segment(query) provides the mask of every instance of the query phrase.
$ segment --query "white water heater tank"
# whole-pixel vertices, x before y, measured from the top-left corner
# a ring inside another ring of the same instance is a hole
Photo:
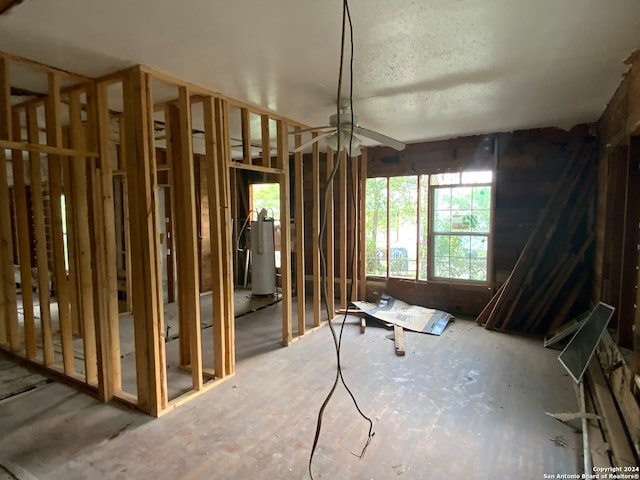
[[[258,220],[251,222],[251,290],[253,295],[272,295],[276,293],[275,249],[274,240],[274,221],[270,218],[266,218],[267,212],[266,208],[259,211]]]

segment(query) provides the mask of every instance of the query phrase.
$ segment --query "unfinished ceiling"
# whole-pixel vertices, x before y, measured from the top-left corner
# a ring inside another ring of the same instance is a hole
[[[350,0],[354,38],[354,108],[362,125],[408,142],[482,133],[547,126],[565,127],[597,120],[625,72],[624,60],[640,45],[640,20],[638,0],[601,1],[569,0],[514,1],[510,0]],[[311,125],[325,125],[335,107],[341,24],[342,2],[301,0],[169,1],[26,0],[0,18],[0,50],[80,74],[96,77],[136,64],[145,65]]]

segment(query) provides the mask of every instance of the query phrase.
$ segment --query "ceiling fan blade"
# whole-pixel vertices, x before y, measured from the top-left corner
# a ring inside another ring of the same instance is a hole
[[[397,140],[377,132],[358,126],[354,126],[353,129],[354,133],[356,133],[371,139],[379,142],[385,145],[395,149],[399,151],[404,150],[405,144]]]
[[[294,130],[290,131],[289,132],[290,135],[299,134],[317,131],[323,130],[329,128],[333,128],[335,127],[327,126],[321,126],[317,127],[312,127],[298,130]]]
[[[293,153],[301,152],[302,151],[320,140],[329,136],[333,134],[335,132],[331,131],[327,131],[329,132],[324,132],[316,136],[315,136],[310,140],[304,143],[295,149],[294,148]]]

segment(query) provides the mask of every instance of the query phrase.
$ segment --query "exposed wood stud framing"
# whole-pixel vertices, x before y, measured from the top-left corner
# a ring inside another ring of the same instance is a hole
[[[1,163],[0,168],[0,278],[1,283],[0,288],[0,344],[8,342],[12,351],[17,351],[20,347],[20,336],[17,312],[16,293],[13,270],[13,242],[11,224],[11,214],[9,209],[10,201],[7,173],[7,159],[3,150],[0,154]],[[0,140],[11,140],[12,130],[11,124],[12,120],[10,102],[9,65],[5,58],[0,58]]]
[[[360,164],[358,188],[358,195],[360,200],[359,209],[360,214],[358,217],[358,244],[360,247],[358,251],[358,256],[359,262],[358,266],[359,296],[359,300],[366,300],[366,248],[364,248],[366,241],[366,227],[365,223],[366,217],[365,213],[366,203],[366,190],[367,168],[367,150],[362,148],[362,153],[360,159]]]
[[[269,115],[263,114],[261,116],[261,134],[262,156],[262,165],[266,167],[271,167],[271,157],[270,136],[269,119]]]
[[[304,193],[303,156],[302,152],[295,152],[294,159],[295,211],[295,223],[296,281],[297,313],[297,327],[298,335],[304,335],[305,331],[306,305],[305,270],[304,256],[305,251],[304,230],[305,223],[304,206]],[[300,134],[294,136],[294,146],[297,148],[302,144]]]
[[[287,124],[282,120],[277,120],[277,167],[283,170],[285,173],[279,177],[280,191],[281,242],[281,271],[285,273],[281,276],[282,288],[282,325],[283,329],[282,334],[282,340],[284,345],[289,345],[292,340],[292,307],[291,298],[292,294],[291,267],[290,215],[289,161]]]
[[[225,357],[224,366],[224,372],[225,376],[233,374],[235,370],[235,333],[233,287],[233,271],[232,258],[233,244],[231,238],[232,227],[231,214],[230,174],[229,167],[231,163],[229,143],[228,104],[226,100],[216,98],[215,105],[215,122],[218,160],[216,164],[219,169],[219,178],[218,191],[221,213],[221,223],[220,237],[223,254],[222,258],[224,285],[224,296],[222,300],[226,311],[223,318],[224,324],[224,334],[223,338],[225,343],[224,353]]]
[[[240,108],[241,118],[242,148],[243,154],[243,163],[248,164],[252,164],[251,147],[250,115],[248,108]]]
[[[70,296],[65,264],[65,252],[63,235],[62,200],[62,160],[60,156],[51,153],[48,157],[50,197],[51,222],[53,250],[53,263],[58,310],[58,314],[63,354],[64,373],[69,374],[75,371],[73,348],[72,327],[70,312]],[[51,146],[62,147],[60,80],[56,73],[52,71],[49,75],[49,94],[45,103],[47,143]]]
[[[91,239],[89,216],[87,161],[86,157],[73,157],[71,161],[71,177],[72,203],[75,220],[77,257],[79,288],[79,309],[84,341],[85,363],[85,370],[88,384],[97,382],[97,362],[94,308],[94,291],[92,274]],[[87,132],[82,125],[80,95],[74,92],[70,97],[69,107],[71,143],[73,147],[85,147]]]
[[[338,250],[339,252],[339,264],[340,310],[346,310],[347,306],[347,261],[349,256],[348,249],[348,235],[347,216],[348,204],[347,191],[348,187],[347,170],[348,169],[346,151],[341,149],[338,160],[339,164],[338,178],[339,198],[338,202],[339,240]]]
[[[223,263],[219,260],[223,257],[222,226],[224,222],[223,215],[223,200],[221,196],[223,191],[220,187],[220,163],[217,156],[216,141],[216,124],[214,98],[206,97],[203,102],[206,157],[205,163],[207,182],[207,192],[211,215],[210,224],[212,283],[212,297],[219,299],[225,299],[225,289],[229,287],[225,282]],[[225,326],[229,321],[228,317],[229,307],[224,301],[215,301],[213,305],[213,313],[212,324],[214,359],[213,357],[214,374],[218,379],[226,376],[226,357]]]
[[[137,68],[133,68],[126,77],[123,83],[127,142],[127,173],[129,189],[129,204],[131,224],[133,307],[136,353],[137,387],[137,401],[140,408],[153,415],[158,415],[166,406],[167,399],[165,369],[164,339],[161,335],[163,324],[163,312],[159,305],[158,241],[155,200],[153,196],[156,187],[151,182],[155,176],[152,169],[148,138],[151,133],[151,129],[148,123],[148,104],[151,100],[148,96],[148,74]]]
[[[330,318],[327,319],[331,321],[335,315],[335,250],[334,201],[333,184],[326,186],[325,206],[326,224],[325,228],[326,250],[326,258],[325,278],[327,294],[326,302]],[[334,169],[334,152],[328,148],[326,155],[327,180]]]
[[[90,133],[89,137],[90,143],[97,141],[100,151],[100,161],[93,169],[93,185],[95,212],[94,217],[94,235],[92,245],[92,253],[96,266],[93,277],[95,301],[94,305],[97,322],[98,376],[99,383],[98,394],[101,400],[108,401],[121,391],[121,380],[120,345],[118,303],[115,230],[115,218],[113,192],[113,179],[109,157],[109,115],[106,86],[92,84],[88,93],[88,113]]]
[[[45,213],[43,195],[43,187],[40,155],[34,151],[29,151],[30,177],[31,181],[33,220],[34,226],[38,293],[39,293],[39,312],[43,351],[43,365],[48,366],[53,365],[54,359],[53,341],[51,330],[50,294],[45,219]],[[38,143],[37,109],[35,105],[29,105],[27,109],[27,116],[28,138],[30,143]]]
[[[25,352],[28,359],[35,359],[37,352],[34,312],[31,267],[31,244],[29,236],[29,223],[26,191],[25,174],[25,164],[21,151],[12,150],[12,161],[14,185],[14,192],[16,211],[25,213],[16,216],[20,270],[20,284],[22,292],[22,298],[24,325]],[[12,127],[13,131],[13,138],[20,138],[21,133],[20,116],[16,110],[13,115]]]
[[[322,306],[321,275],[320,247],[321,245],[319,236],[320,232],[320,208],[321,204],[320,193],[320,159],[318,143],[313,144],[311,156],[312,164],[312,224],[311,228],[312,232],[312,269],[313,273],[312,286],[312,292],[314,315],[314,326],[317,327],[321,325]],[[314,131],[313,136],[319,135]]]
[[[351,271],[350,300],[358,300],[359,270],[359,254],[360,250],[359,239],[360,195],[360,180],[358,176],[360,171],[361,157],[353,157],[349,165],[350,179],[348,207],[350,231],[348,246],[349,252],[348,256],[351,260],[351,264],[349,267]],[[352,242],[350,247],[349,242]],[[364,211],[364,204],[362,207]]]
[[[190,355],[189,362],[191,367],[193,388],[199,391],[203,385],[202,368],[201,335],[199,282],[197,239],[194,165],[192,145],[191,108],[189,100],[189,93],[186,87],[179,87],[179,121],[180,153],[172,157],[173,164],[174,192],[176,199],[176,204],[181,206],[181,211],[176,217],[175,235],[178,266],[178,297],[179,317],[184,320],[184,324],[188,324],[187,337]]]

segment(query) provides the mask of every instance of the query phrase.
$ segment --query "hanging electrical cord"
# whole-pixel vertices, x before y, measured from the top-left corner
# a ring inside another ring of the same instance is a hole
[[[369,429],[367,439],[358,457],[362,459],[374,435],[372,421],[360,408],[354,395],[348,386],[342,374],[341,357],[341,350],[342,336],[348,312],[344,314],[338,335],[332,322],[333,316],[329,309],[326,269],[326,259],[323,249],[320,247],[321,272],[323,289],[323,293],[330,331],[334,342],[337,363],[334,381],[318,412],[316,429],[313,443],[309,459],[308,469],[311,480],[313,480],[312,464],[321,431],[324,412],[336,389],[339,381],[341,381],[352,400],[357,411],[369,424]],[[346,25],[348,20],[350,36],[350,82],[349,99],[351,114],[351,122],[353,126],[353,54],[354,48],[352,23],[347,0],[343,0],[343,8],[339,74],[338,78],[337,101],[336,101],[338,120],[337,131],[341,133],[341,124],[340,107],[342,87]],[[328,195],[332,192],[331,187],[338,171],[341,159],[341,136],[340,133],[337,137],[337,160],[327,180],[324,191],[325,203],[319,234],[319,242],[321,246],[326,229],[327,219],[327,205],[334,200]],[[353,134],[352,128],[349,140],[349,155],[352,149]],[[355,254],[355,238],[352,247],[351,259]],[[349,290],[347,302],[347,307],[351,300],[351,289]],[[355,209],[355,199],[351,191],[351,196]]]

